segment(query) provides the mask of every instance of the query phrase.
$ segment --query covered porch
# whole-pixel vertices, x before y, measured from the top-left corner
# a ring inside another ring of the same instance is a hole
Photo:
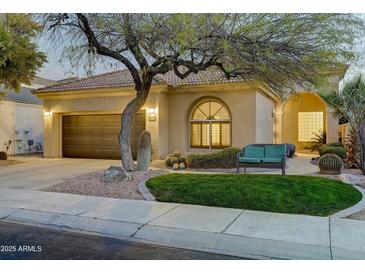
[[[338,129],[338,119],[332,116],[331,110],[321,98],[316,94],[312,92],[302,92],[292,96],[284,102],[277,103],[275,113],[275,135],[274,143],[288,143],[295,144],[298,151],[308,150],[315,134],[319,134],[325,130],[327,137],[327,143],[338,142],[339,138]]]

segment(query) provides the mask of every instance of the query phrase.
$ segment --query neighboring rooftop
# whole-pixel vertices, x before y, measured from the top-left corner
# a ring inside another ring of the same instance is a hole
[[[57,81],[52,80],[39,77],[37,77],[33,80],[31,85],[26,85],[22,84],[20,89],[18,92],[12,91],[7,91],[1,88],[0,89],[0,100],[3,100],[17,102],[35,104],[39,104],[39,105],[43,103],[43,101],[38,98],[32,93],[32,89],[45,87],[47,85],[51,85],[57,83]]]
[[[42,88],[46,86],[50,86],[58,83],[57,81],[49,79],[46,79],[41,77],[37,77],[32,81],[31,85],[27,85],[23,84],[21,86],[23,87],[35,89]]]
[[[34,95],[32,94],[32,90],[31,88],[21,87],[20,91],[18,92],[11,91],[4,93],[6,94],[2,96],[1,95],[0,100],[3,99],[3,100],[17,102],[35,104],[42,104],[42,100],[41,100]],[[1,89],[0,91],[1,93]]]
[[[65,91],[84,90],[106,88],[113,88],[134,86],[133,78],[128,70],[118,70],[111,72],[97,75],[90,77],[78,79],[64,83],[63,82],[35,90],[34,93]],[[184,79],[180,79],[172,70],[163,75],[162,74],[156,75],[153,81],[153,84],[162,84],[174,87],[188,85],[222,83],[243,81],[243,79],[239,77],[227,79],[222,71],[218,70],[209,70],[205,71],[201,71],[196,74],[193,73]]]

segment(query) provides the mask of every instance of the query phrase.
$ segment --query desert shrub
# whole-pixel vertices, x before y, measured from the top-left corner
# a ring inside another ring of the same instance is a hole
[[[358,155],[360,150],[359,145],[357,139],[356,132],[354,129],[350,129],[350,133],[348,135],[345,140],[345,144],[344,146],[347,152],[344,160],[346,168],[359,168],[360,166],[359,160],[357,156]]]
[[[238,148],[227,148],[223,150],[218,152],[217,152],[206,154],[190,154],[187,159],[188,166],[191,168],[232,168],[236,166],[236,153],[242,150]]]
[[[311,151],[319,151],[323,145],[324,146],[326,143],[327,135],[325,130],[323,130],[316,134],[315,134],[313,138],[310,139],[312,139],[310,147]]]
[[[186,161],[185,157],[180,156],[178,159],[179,159],[179,163],[186,163]]]
[[[334,154],[338,155],[341,159],[344,159],[346,156],[346,149],[344,147],[340,147],[324,145],[319,150],[320,157],[321,156],[325,154]]]
[[[0,151],[0,160],[7,160],[7,153],[3,151]]]

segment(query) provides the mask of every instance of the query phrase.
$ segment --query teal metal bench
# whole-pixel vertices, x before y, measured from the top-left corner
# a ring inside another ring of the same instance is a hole
[[[261,146],[250,145],[246,146],[242,151],[237,153],[236,159],[237,169],[238,174],[240,167],[244,167],[244,173],[246,173],[246,167],[271,168],[277,168],[282,170],[282,175],[285,175],[286,157],[286,144],[271,144],[269,145],[259,145]]]

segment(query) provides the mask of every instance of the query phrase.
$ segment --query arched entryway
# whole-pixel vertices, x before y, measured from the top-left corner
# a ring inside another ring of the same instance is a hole
[[[281,116],[278,125],[280,127],[277,131],[281,133],[281,143],[291,143],[296,145],[298,150],[304,150],[309,149],[314,135],[319,133],[322,131],[330,131],[330,135],[327,141],[330,139],[336,141],[336,136],[332,133],[337,131],[337,126],[333,119],[328,112],[328,108],[326,104],[316,93],[305,92],[294,95],[282,104],[282,112],[276,114]]]

